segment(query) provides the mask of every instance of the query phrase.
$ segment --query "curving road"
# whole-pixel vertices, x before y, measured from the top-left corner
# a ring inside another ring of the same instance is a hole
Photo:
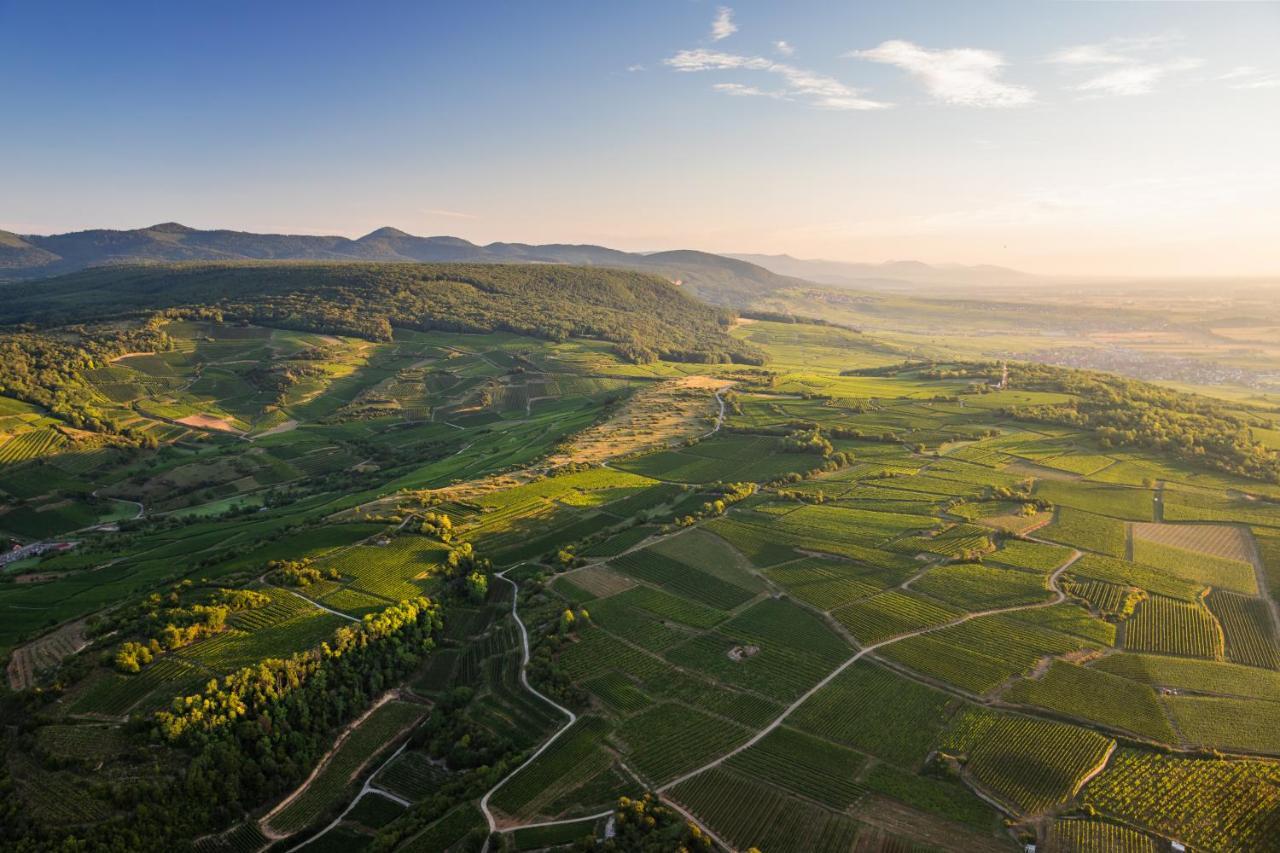
[[[531,686],[527,678],[527,669],[530,658],[530,650],[527,630],[518,613],[519,586],[516,581],[506,576],[509,571],[525,564],[519,564],[494,575],[513,586],[512,613],[520,633],[522,650],[522,656],[520,668],[520,682],[524,688],[566,716],[568,721],[540,746],[532,755],[485,793],[480,802],[480,807],[486,819],[491,833],[497,829],[497,822],[489,806],[492,795],[521,770],[535,760],[575,723],[578,719],[575,713],[559,704]],[[562,823],[582,821],[586,818],[579,817]],[[486,840],[485,851],[489,846]]]
[[[1058,585],[1061,575],[1083,556],[1083,552],[1074,548],[1071,556],[1050,574],[1048,583],[1054,597],[1041,602],[971,612],[943,624],[921,628],[862,647],[783,710],[775,719],[744,743],[709,762],[658,787],[658,793],[664,792],[722,763],[756,744],[781,725],[800,706],[860,659],[880,648],[902,640],[947,629],[981,617],[1039,609],[1060,604],[1067,600],[1067,595]],[[505,576],[510,569],[495,574],[513,586],[512,614],[520,631],[522,644],[521,683],[529,691],[567,716],[568,722],[558,730],[530,757],[485,794],[480,803],[491,833],[497,829],[497,822],[489,806],[490,797],[523,768],[532,762],[577,721],[576,714],[555,702],[529,685],[526,673],[529,657],[528,632],[518,613],[518,583]],[[594,815],[523,825],[529,827],[551,826],[579,822],[612,814],[610,810]],[[701,826],[720,846],[732,851],[733,847],[715,836],[709,828],[682,807],[668,801],[680,813]],[[1026,537],[1030,541],[1053,544],[1033,537]]]
[[[842,672],[869,653],[895,642],[957,626],[973,619],[981,617],[1042,608],[1062,603],[1066,600],[1066,594],[1058,586],[1059,576],[1084,555],[1078,550],[1074,550],[1072,556],[1054,571],[1049,578],[1049,584],[1055,596],[1048,601],[973,612],[943,624],[922,628],[886,639],[863,647],[782,711],[771,723],[743,744],[700,767],[662,785],[656,790],[663,792],[720,764],[756,744],[783,723],[793,711],[836,678]]]

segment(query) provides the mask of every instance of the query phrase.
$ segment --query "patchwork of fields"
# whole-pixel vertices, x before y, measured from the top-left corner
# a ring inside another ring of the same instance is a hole
[[[77,548],[16,566],[0,593],[10,686],[51,688],[30,746],[13,758],[16,798],[39,815],[91,829],[119,811],[106,788],[81,784],[100,765],[109,778],[126,778],[130,740],[161,710],[267,660],[324,650],[402,601],[425,596],[444,604],[433,649],[413,649],[414,675],[352,699],[348,711],[389,696],[343,738],[294,769],[293,783],[199,842],[201,853],[263,850],[276,838],[324,849],[462,850],[497,830],[506,849],[549,849],[601,831],[619,798],[657,791],[727,849],[774,851],[1016,850],[1021,842],[1051,851],[1164,850],[1175,840],[1205,851],[1280,850],[1280,624],[1271,594],[1280,584],[1280,510],[1273,489],[1102,443],[1086,432],[1013,419],[1006,406],[1061,400],[1031,391],[982,389],[917,366],[889,371],[884,353],[818,327],[757,322],[738,331],[778,355],[774,374],[728,365],[625,364],[593,341],[552,344],[506,334],[404,333],[388,344],[259,327],[180,321],[173,352],[129,356],[93,373],[103,400],[167,427],[194,414],[224,420],[244,436],[188,425],[145,466],[115,448],[61,452],[74,441],[19,404],[0,409],[0,489],[12,499],[0,516],[0,529],[28,538],[75,531],[107,516],[83,488],[100,477],[104,495],[141,503],[144,518],[76,537]],[[252,592],[251,603],[131,671],[114,656],[171,609],[204,607],[232,589]],[[260,370],[303,353],[320,363],[278,396],[263,389]],[[645,431],[677,392],[681,406],[660,442],[608,433]],[[301,727],[311,708],[240,724]],[[593,447],[593,464],[564,464],[576,447]],[[335,731],[356,717],[334,713]]]

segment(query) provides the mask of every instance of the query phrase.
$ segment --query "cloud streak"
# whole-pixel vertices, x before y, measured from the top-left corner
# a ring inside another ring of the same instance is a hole
[[[720,6],[717,11],[717,15],[713,22],[710,37],[712,41],[720,41],[734,34],[739,29],[733,20],[733,11],[730,7]]]
[[[892,105],[865,98],[860,90],[846,85],[834,78],[785,63],[762,57],[742,55],[706,49],[681,50],[663,62],[677,72],[692,73],[714,71],[749,71],[770,74],[780,79],[783,89],[769,96],[801,101],[815,107],[833,110],[867,110],[882,109]],[[757,88],[755,92],[743,91],[756,87],[732,86],[715,88],[719,91],[741,95],[746,94],[765,93]]]
[[[1049,56],[1046,61],[1053,64],[1093,70],[1094,75],[1072,87],[1077,91],[1096,96],[1135,96],[1148,94],[1154,91],[1158,83],[1166,78],[1201,66],[1203,61],[1190,57],[1182,57],[1164,61],[1151,61],[1141,56],[1147,51],[1169,47],[1178,41],[1175,37],[1167,35],[1112,39],[1101,43],[1078,45],[1065,48]]]
[[[766,91],[754,86],[728,82],[724,83],[716,83],[711,86],[713,90],[732,96],[741,97],[748,97],[752,96],[778,98],[782,97],[782,93],[774,91]]]
[[[1035,101],[1035,92],[1028,87],[1004,82],[999,78],[1006,64],[1001,55],[992,51],[966,48],[941,50],[931,50],[904,40],[889,40],[872,49],[849,52],[846,56],[898,67],[920,82],[935,100],[954,105],[995,108],[1023,106]]]
[[[1229,83],[1229,88],[1240,90],[1276,88],[1280,86],[1280,74],[1271,73],[1252,66],[1239,66],[1212,79],[1219,81],[1225,81]]]
[[[1203,64],[1200,60],[1187,58],[1158,64],[1144,63],[1127,64],[1086,80],[1075,87],[1076,91],[1115,96],[1134,96],[1148,94],[1154,91],[1157,83],[1165,78],[1177,73],[1194,69]]]

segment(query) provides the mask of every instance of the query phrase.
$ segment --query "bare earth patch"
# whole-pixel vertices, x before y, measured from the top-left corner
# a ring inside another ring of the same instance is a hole
[[[298,421],[291,419],[261,432],[254,437],[259,438],[274,435],[290,431],[294,429],[298,426]]]
[[[567,575],[568,579],[576,586],[591,593],[598,598],[603,598],[619,593],[636,586],[636,582],[629,578],[603,565],[593,565],[572,572]]]
[[[216,417],[206,414],[196,414],[176,419],[176,423],[197,428],[236,433],[242,432],[226,419]]]

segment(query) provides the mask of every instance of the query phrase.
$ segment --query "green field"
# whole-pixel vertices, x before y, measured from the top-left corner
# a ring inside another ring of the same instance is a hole
[[[171,346],[92,367],[82,380],[97,405],[159,446],[112,446],[77,433],[41,407],[0,399],[0,529],[29,541],[112,519],[120,527],[76,534],[76,547],[15,562],[0,585],[0,641],[21,694],[6,756],[13,802],[43,827],[124,825],[143,770],[173,789],[153,795],[170,805],[210,778],[237,808],[200,818],[201,852],[261,849],[263,828],[289,848],[345,810],[366,778],[386,795],[368,795],[308,849],[478,850],[492,817],[507,849],[540,850],[598,835],[618,798],[653,789],[738,849],[864,851],[1011,849],[1032,838],[1046,850],[1152,850],[1174,837],[1206,850],[1263,850],[1280,832],[1274,814],[1280,648],[1268,595],[1280,585],[1280,524],[1267,483],[1195,464],[1177,449],[1124,446],[1073,420],[1099,410],[1090,385],[1014,363],[1010,390],[993,390],[991,366],[907,356],[904,348],[832,326],[762,321],[733,326],[721,360],[628,359],[628,344],[676,322],[664,315],[637,331],[606,308],[571,329],[527,329],[519,311],[490,329],[392,325],[391,333],[166,318]],[[715,414],[713,390],[730,386],[722,429],[701,413],[657,443],[646,395],[672,381],[693,412]],[[239,712],[200,719],[199,734],[170,742],[159,722],[257,677]],[[380,632],[401,600],[429,597],[441,621],[410,643]],[[154,660],[126,673],[116,653],[154,641]],[[1244,556],[1246,523],[1259,546],[1267,587]],[[214,627],[170,649],[161,642],[205,618]],[[226,419],[243,437],[201,423],[170,423],[193,414]],[[398,692],[340,740],[343,729],[390,689]],[[516,270],[465,274],[509,289]],[[1170,530],[1176,520],[1214,521],[1218,527]],[[238,593],[252,605],[210,613]],[[764,364],[726,360],[758,349]]]

